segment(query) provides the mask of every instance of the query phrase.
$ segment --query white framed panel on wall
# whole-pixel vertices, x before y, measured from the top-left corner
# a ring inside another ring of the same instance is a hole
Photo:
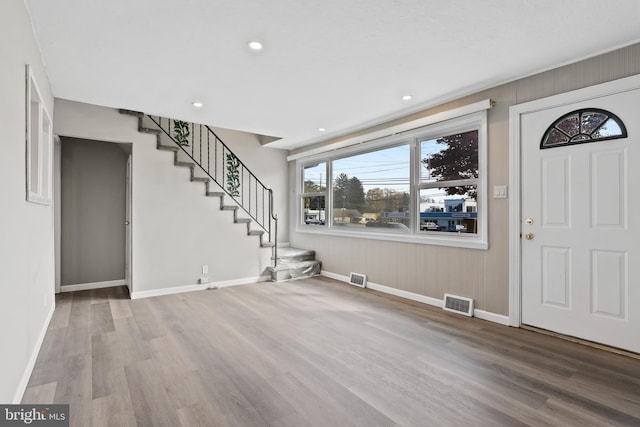
[[[26,84],[25,108],[26,116],[25,138],[26,144],[26,199],[31,202],[49,205],[52,199],[52,178],[53,142],[52,120],[37,85],[30,66],[27,64],[25,68]]]

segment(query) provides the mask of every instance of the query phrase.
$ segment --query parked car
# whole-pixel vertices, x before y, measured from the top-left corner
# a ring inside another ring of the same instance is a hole
[[[438,225],[434,222],[425,222],[420,224],[420,230],[425,231],[438,231],[439,229]]]

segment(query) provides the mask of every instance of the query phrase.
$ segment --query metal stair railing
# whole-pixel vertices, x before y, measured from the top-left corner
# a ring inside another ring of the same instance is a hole
[[[274,211],[273,190],[261,182],[215,133],[210,127],[206,125],[165,118],[158,116],[146,115],[207,177],[214,182],[244,210],[255,223],[266,233],[273,248],[274,267],[277,266],[277,239],[278,219]]]

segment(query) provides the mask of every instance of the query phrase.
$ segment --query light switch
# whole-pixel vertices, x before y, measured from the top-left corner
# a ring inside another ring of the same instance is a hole
[[[494,198],[507,198],[507,186],[505,185],[495,185],[494,188],[493,195],[494,193]]]
[[[209,273],[208,265],[203,265],[202,268],[202,274],[205,275]]]

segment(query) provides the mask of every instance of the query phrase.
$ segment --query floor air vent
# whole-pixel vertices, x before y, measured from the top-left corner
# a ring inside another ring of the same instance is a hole
[[[457,296],[449,294],[445,294],[444,299],[443,309],[449,311],[465,315],[470,317],[473,316],[473,299]]]
[[[350,275],[349,279],[349,283],[356,286],[364,288],[366,287],[366,275],[351,272]]]

